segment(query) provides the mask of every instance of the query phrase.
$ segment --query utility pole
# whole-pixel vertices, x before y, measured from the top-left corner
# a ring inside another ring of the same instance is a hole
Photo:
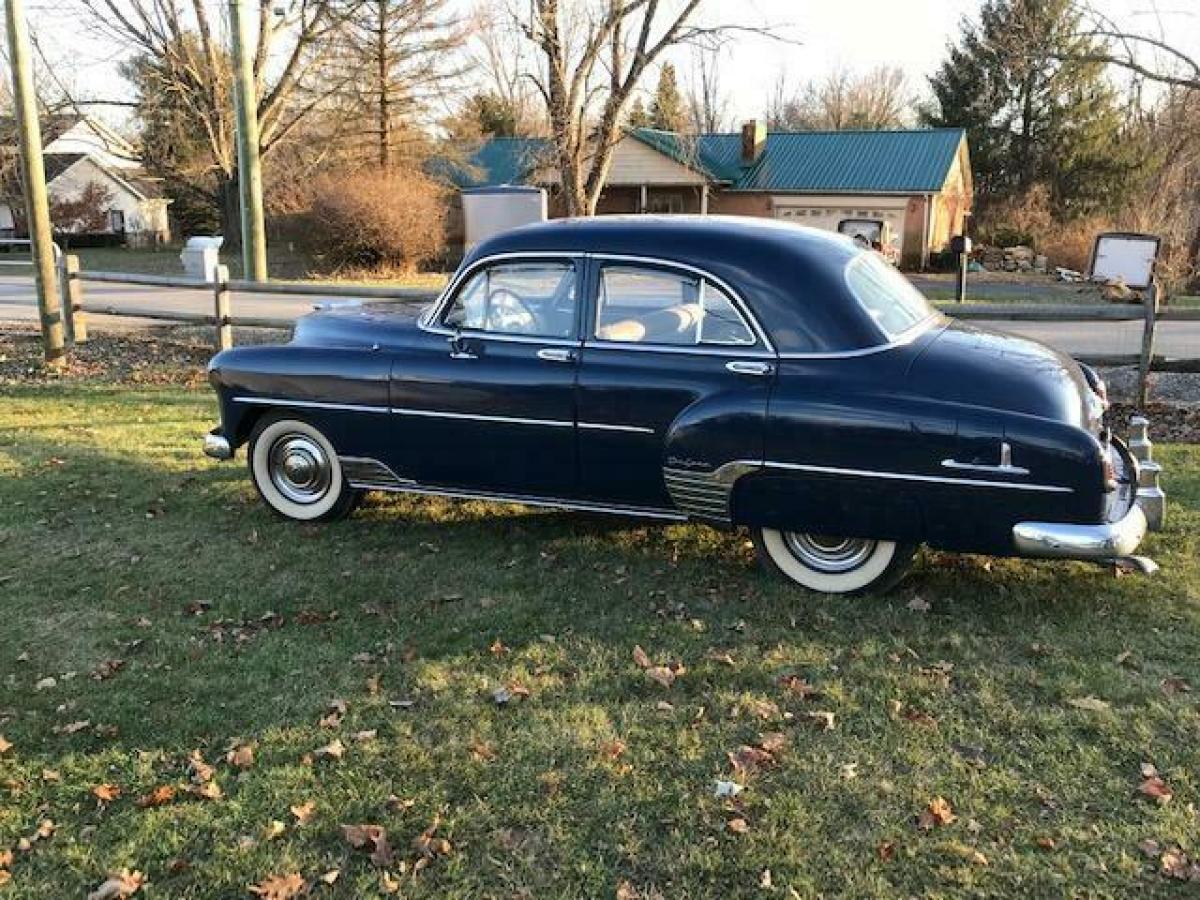
[[[248,280],[261,282],[267,280],[266,243],[263,219],[263,198],[259,152],[260,138],[257,110],[258,102],[254,80],[252,43],[249,30],[253,16],[244,14],[243,4],[249,0],[230,0],[229,4],[234,72],[234,96],[237,124],[238,173],[240,204],[241,235],[244,277]]]
[[[53,247],[40,132],[31,62],[29,33],[22,0],[5,0],[9,57],[22,169],[22,180],[46,363],[51,367],[57,368],[65,365],[64,332],[60,300],[57,288]]]

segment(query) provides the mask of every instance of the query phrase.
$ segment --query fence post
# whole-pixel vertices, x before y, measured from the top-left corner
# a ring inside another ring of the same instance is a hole
[[[1145,291],[1143,299],[1144,313],[1144,323],[1138,373],[1137,394],[1139,408],[1144,409],[1148,400],[1149,377],[1153,356],[1158,300],[1158,282],[1154,278]]]
[[[213,282],[216,325],[216,346],[218,350],[230,349],[233,345],[233,339],[231,319],[231,305],[230,292],[228,287],[229,275],[228,267],[224,265],[219,265],[215,268]]]
[[[88,331],[86,315],[82,303],[82,282],[79,277],[80,265],[78,256],[71,254],[65,254],[60,258],[61,278],[60,285],[68,339],[75,344],[88,343]]]

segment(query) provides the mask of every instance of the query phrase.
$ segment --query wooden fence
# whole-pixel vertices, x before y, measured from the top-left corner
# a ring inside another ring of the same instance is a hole
[[[262,283],[231,279],[226,266],[218,266],[213,282],[184,277],[81,270],[77,256],[66,254],[60,257],[61,285],[65,323],[68,337],[76,342],[87,341],[86,313],[134,317],[213,327],[215,348],[224,349],[233,345],[232,327],[292,328],[293,318],[233,314],[231,293],[308,296],[326,299],[375,299],[420,303],[432,301],[438,294],[436,290],[355,286],[276,281]],[[1080,356],[1081,362],[1105,366],[1135,365],[1139,367],[1139,397],[1144,404],[1149,371],[1175,367],[1172,362],[1154,354],[1154,339],[1157,323],[1162,320],[1200,320],[1200,308],[1159,308],[1156,290],[1150,289],[1141,303],[1079,305],[1075,304],[1002,304],[938,302],[934,306],[959,319],[1002,321],[1048,322],[1142,321],[1141,347],[1137,354]],[[105,306],[86,302],[83,285],[88,282],[122,284],[203,291],[212,295],[212,313]]]

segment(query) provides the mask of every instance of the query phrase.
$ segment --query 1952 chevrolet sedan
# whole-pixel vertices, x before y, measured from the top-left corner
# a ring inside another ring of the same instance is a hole
[[[206,453],[225,460],[246,443],[251,477],[264,500],[279,514],[297,520],[329,520],[348,513],[365,490],[399,491],[749,527],[765,565],[808,589],[840,593],[883,589],[901,578],[919,543],[956,552],[1116,561],[1135,553],[1147,521],[1136,502],[1137,464],[1124,444],[1101,426],[1105,388],[1093,372],[1039,343],[958,324],[934,312],[917,290],[878,255],[841,236],[763,220],[710,217],[605,217],[536,224],[496,236],[471,251],[440,298],[418,316],[384,303],[325,308],[300,320],[290,344],[229,349],[212,359],[209,376],[220,398],[221,425],[206,438]]]

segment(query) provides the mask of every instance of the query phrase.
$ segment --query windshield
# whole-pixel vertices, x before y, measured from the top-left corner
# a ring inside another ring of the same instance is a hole
[[[926,299],[910,282],[877,253],[864,252],[857,255],[846,265],[845,278],[850,291],[887,336],[893,339],[931,316],[933,312]]]

